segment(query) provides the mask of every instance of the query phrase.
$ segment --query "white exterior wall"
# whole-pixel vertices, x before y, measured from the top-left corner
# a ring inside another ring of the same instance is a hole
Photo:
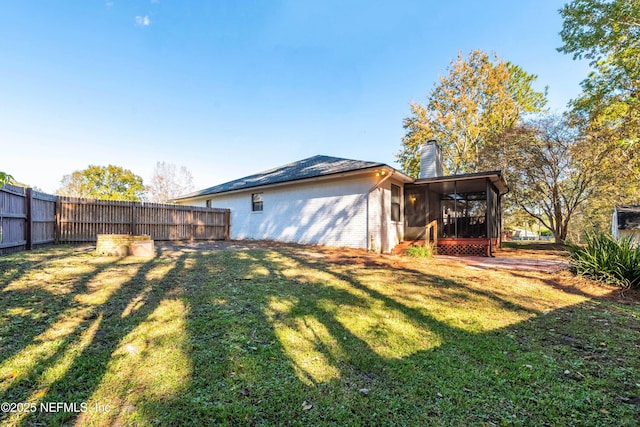
[[[369,249],[377,251],[389,252],[394,246],[402,240],[403,224],[403,203],[401,199],[401,222],[390,222],[391,188],[391,180],[384,181],[379,188],[373,190],[367,198],[369,191],[381,179],[370,174],[364,176],[293,184],[261,189],[257,188],[235,193],[207,196],[184,204],[205,206],[207,198],[211,200],[211,207],[229,208],[231,213],[230,237],[234,240],[250,239],[255,240],[272,240],[308,244]],[[263,211],[252,212],[251,194],[263,193]],[[403,191],[403,184],[393,182],[401,188],[401,198]],[[366,246],[369,239],[370,247]]]
[[[371,192],[369,200],[370,206],[370,248],[375,251],[380,251],[386,253],[390,252],[394,247],[404,239],[404,187],[402,183],[389,179],[381,184],[380,186]],[[391,184],[400,186],[400,221],[391,221]]]

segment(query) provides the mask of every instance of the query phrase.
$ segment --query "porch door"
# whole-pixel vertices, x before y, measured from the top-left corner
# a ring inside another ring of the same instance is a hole
[[[428,199],[426,195],[426,190],[424,187],[420,188],[407,188],[405,185],[405,239],[420,239],[424,238],[425,232],[425,227],[427,223],[428,203]]]

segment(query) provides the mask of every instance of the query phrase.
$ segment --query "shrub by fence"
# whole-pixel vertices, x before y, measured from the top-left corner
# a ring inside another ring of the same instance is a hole
[[[85,199],[55,196],[34,191],[28,188],[6,185],[0,189],[0,254],[30,249],[41,245],[55,243],[96,242],[96,234],[148,234],[155,240],[224,240],[229,238],[230,210],[223,209],[161,204]]]

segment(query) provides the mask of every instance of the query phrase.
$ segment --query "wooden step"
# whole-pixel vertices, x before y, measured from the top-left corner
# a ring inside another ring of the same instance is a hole
[[[401,242],[392,249],[391,254],[398,255],[403,255],[406,251],[409,248],[413,246],[419,245],[423,246],[425,244],[425,240],[407,240]]]

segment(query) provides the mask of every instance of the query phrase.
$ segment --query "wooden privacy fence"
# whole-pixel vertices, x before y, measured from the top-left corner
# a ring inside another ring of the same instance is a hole
[[[0,188],[0,254],[30,249],[40,245],[55,243],[55,227],[56,221],[55,210],[56,196],[38,192],[31,189],[9,185]]]
[[[56,203],[57,242],[96,242],[96,234],[148,234],[154,240],[223,240],[229,237],[229,210],[178,205],[82,199],[65,197],[59,197]]]
[[[0,189],[0,254],[28,249],[41,245],[55,243],[95,242],[97,234],[148,234],[154,240],[225,240],[229,238],[230,209],[223,209],[149,203],[97,200],[54,196],[15,186],[6,185]]]

